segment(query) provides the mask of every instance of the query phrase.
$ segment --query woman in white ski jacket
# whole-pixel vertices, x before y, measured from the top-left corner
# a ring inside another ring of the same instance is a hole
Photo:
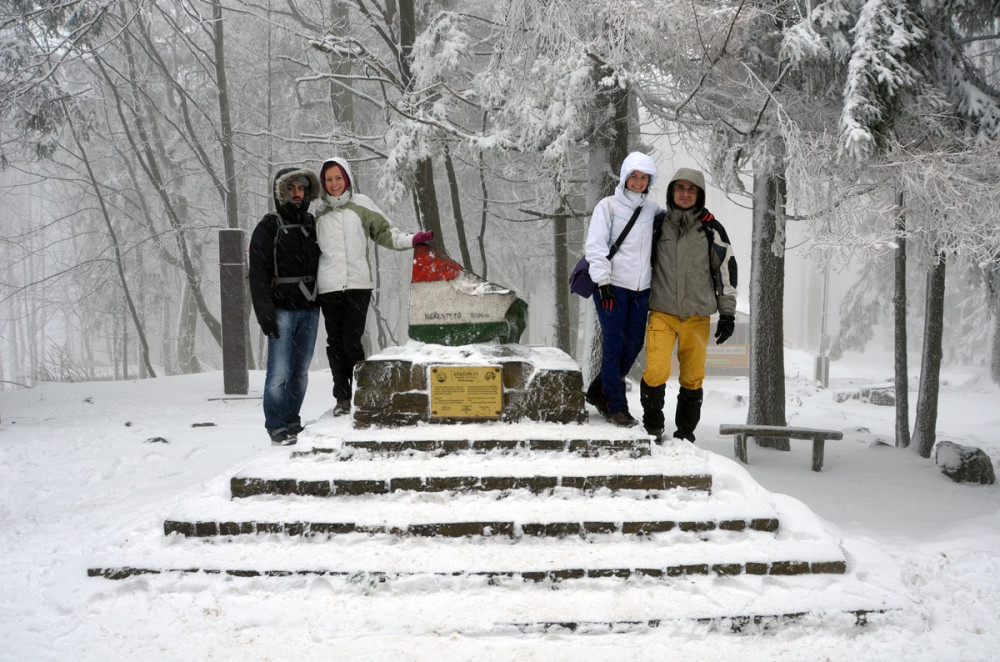
[[[625,397],[624,380],[642,348],[648,308],[651,273],[651,252],[654,216],[660,209],[659,205],[646,198],[656,178],[656,167],[652,158],[640,152],[632,152],[624,159],[620,171],[620,180],[613,195],[603,199],[594,207],[585,248],[591,278],[598,287],[594,299],[602,332],[602,349],[601,372],[588,388],[586,399],[616,425],[629,427],[639,422],[630,415]],[[628,231],[611,260],[607,256],[627,227]]]
[[[433,240],[433,232],[406,233],[392,227],[376,204],[368,197],[356,191],[352,172],[347,160],[336,157],[324,161],[319,175],[323,190],[322,202],[316,214],[317,236],[321,252],[317,276],[319,299],[327,335],[327,354],[333,378],[334,416],[350,413],[354,365],[365,358],[361,340],[364,332],[367,312],[375,282],[369,239],[386,248],[400,251]]]

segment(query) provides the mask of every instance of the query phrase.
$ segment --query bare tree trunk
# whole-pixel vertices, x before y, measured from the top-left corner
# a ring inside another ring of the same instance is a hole
[[[123,43],[129,64],[130,78],[128,82],[134,98],[138,96],[136,92],[139,87],[135,69],[136,65],[131,39],[135,39],[140,46],[142,53],[149,58],[148,65],[157,68],[163,76],[164,81],[173,90],[173,94],[167,95],[164,101],[173,105],[180,113],[184,130],[178,124],[176,136],[185,142],[195,156],[219,196],[221,202],[225,205],[228,194],[228,182],[217,175],[215,167],[200,138],[202,132],[196,128],[192,119],[192,105],[197,115],[202,113],[198,103],[191,99],[190,92],[178,79],[179,74],[176,68],[166,61],[161,55],[159,49],[160,42],[150,35],[146,21],[137,17],[133,24],[137,27],[138,36],[131,32],[123,33]],[[158,131],[158,124],[151,122],[150,131]],[[181,33],[174,32],[174,38],[187,38]],[[136,113],[141,106],[137,100],[135,106]],[[156,116],[157,112],[151,112],[150,117]]]
[[[420,227],[434,232],[435,238],[429,245],[433,248],[445,252],[445,245],[440,219],[440,210],[436,194],[433,166],[431,158],[421,158],[416,164],[415,191]],[[410,63],[413,45],[416,37],[416,22],[414,8],[414,0],[398,0],[400,45],[399,66],[401,74],[401,79],[407,89],[411,87],[413,78]]]
[[[896,396],[895,409],[895,446],[901,448],[910,446],[910,436],[908,410],[908,361],[906,269],[907,258],[906,229],[906,221],[903,211],[903,192],[898,192],[896,200],[898,213],[895,226],[897,247],[895,255],[894,294],[893,302],[894,314],[894,333],[895,391]]]
[[[193,374],[201,371],[196,350],[197,306],[188,285],[186,283],[181,299],[181,306],[178,318],[178,327],[176,335],[176,353],[178,366],[182,374]]]
[[[992,330],[991,357],[990,361],[991,375],[992,380],[995,384],[1000,385],[1000,312],[997,305],[994,305],[992,318],[993,324]]]
[[[380,311],[381,297],[381,273],[380,264],[381,252],[377,245],[372,252],[374,262],[375,286],[373,292],[373,297],[371,301],[370,310],[374,317],[376,322],[374,332],[376,346],[380,348],[385,347],[387,343],[386,338],[388,334],[387,323]],[[372,352],[370,350],[372,344],[368,337],[372,335],[371,325],[365,325],[368,331],[363,339],[365,356],[370,356]]]
[[[5,362],[0,355],[0,391],[4,390],[4,385],[8,383],[6,376]],[[4,337],[9,337],[8,333],[4,332]],[[8,353],[4,352],[4,356]],[[0,422],[2,422],[2,418],[0,418]],[[8,321],[8,325],[10,324]]]
[[[993,321],[990,366],[991,379],[994,383],[1000,385],[1000,263],[996,260],[987,266],[985,278],[986,279],[991,316]]]
[[[946,271],[946,257],[940,253],[930,269],[927,278],[924,338],[916,415],[914,427],[913,441],[917,451],[922,457],[929,458],[936,441],[936,428],[940,372],[943,353],[942,348]]]
[[[353,129],[355,124],[353,94],[348,90],[351,86],[350,78],[353,72],[353,65],[350,59],[331,52],[329,57],[331,72],[334,79],[330,84],[330,99],[334,114],[338,122]],[[350,21],[347,3],[331,2],[331,22],[328,28],[332,34],[339,36],[348,36],[350,29]]]
[[[99,205],[108,233],[115,257],[115,262],[118,272],[120,285],[142,349],[143,360],[150,375],[156,378],[156,374],[149,361],[149,350],[143,327],[131,295],[124,267],[124,261],[119,244],[117,234],[113,226],[110,213],[105,202],[100,186],[83,145],[79,138],[68,108],[66,108],[67,121],[75,143],[80,151],[80,158],[85,168]]]
[[[418,163],[415,184],[415,188],[419,217],[419,224],[422,229],[429,230],[434,233],[434,239],[429,245],[433,248],[446,253],[444,237],[440,220],[440,211],[437,199],[434,179],[433,164],[429,158],[423,158]]]
[[[487,278],[488,264],[485,246],[485,237],[487,226],[488,215],[489,195],[487,184],[487,175],[484,151],[481,148],[478,153],[478,159],[480,187],[482,199],[482,205],[480,215],[480,228],[478,240],[478,246],[482,263],[482,269],[481,276],[485,279]],[[484,110],[482,121],[483,130],[487,129],[488,112]]]
[[[128,325],[126,308],[122,306],[120,323],[121,329],[121,372],[123,380],[129,380],[129,360]]]
[[[474,271],[469,247],[466,234],[461,206],[460,190],[454,165],[447,142],[444,146],[444,161],[451,199],[452,210],[454,218],[456,234],[459,242],[459,247],[463,265],[467,271]]]
[[[230,229],[239,229],[239,214],[235,162],[233,148],[233,131],[230,110],[227,80],[225,67],[224,24],[220,0],[212,0],[213,18],[214,51],[216,75],[216,84],[220,114],[220,146],[222,151],[226,188],[225,204],[227,216],[227,224]]]
[[[221,324],[209,311],[200,290],[199,271],[191,260],[183,225],[168,194],[168,186],[161,174],[158,162],[152,151],[150,136],[143,119],[142,105],[138,100],[138,90],[130,83],[134,103],[132,107],[138,139],[133,135],[123,111],[125,105],[119,95],[113,80],[102,63],[98,59],[97,64],[115,97],[117,110],[130,145],[145,173],[157,192],[171,226],[174,231],[185,276],[197,304],[201,319],[216,342],[221,348]],[[135,81],[137,74],[130,39],[122,39],[129,63],[129,70]]]
[[[587,208],[592,210],[599,200],[613,194],[618,182],[620,167],[629,152],[630,140],[629,116],[628,109],[630,92],[618,86],[609,89],[602,87],[597,99],[591,146],[588,157],[588,168],[590,183],[588,190],[593,197],[587,201]],[[591,309],[593,304],[586,300],[579,316],[578,334],[582,332],[583,338],[578,351],[582,351],[580,362],[586,387],[600,372],[602,336],[596,315]],[[601,78],[607,73],[603,68],[595,67],[591,72],[594,77]],[[604,118],[610,115],[613,119],[609,130]],[[566,290],[566,280],[556,284]]]
[[[1000,385],[1000,312],[994,308],[992,319],[992,336],[990,366],[991,379],[995,384]]]
[[[135,251],[135,271],[138,275],[137,307],[140,319],[147,320],[147,316],[146,303],[147,279],[145,275],[144,261],[144,253],[141,251]],[[146,362],[141,360],[142,358],[140,345],[137,358],[138,374],[139,379],[146,379],[151,377],[146,368]]]
[[[567,209],[565,205],[560,205],[556,212],[553,224],[553,233],[555,277],[556,346],[567,354],[571,352],[570,315],[570,309],[568,281],[569,270],[568,266],[569,260],[567,245],[568,229],[567,215],[571,210]]]
[[[28,387],[32,386],[34,373],[29,365],[29,357],[31,352],[29,334],[26,328],[29,313],[24,293],[19,293],[14,300],[15,313],[10,319],[11,334],[10,338],[13,351],[13,365],[15,381],[22,381]],[[34,251],[30,251],[20,265],[23,282],[33,282],[33,275],[28,272],[33,260]],[[7,264],[10,275],[9,282],[16,282],[16,278],[13,273],[15,266],[12,262]]]
[[[784,174],[784,150],[779,138],[772,144],[773,163],[755,169],[750,290],[750,355],[748,424],[786,425],[783,338],[783,311],[786,185]],[[758,445],[784,450],[791,449],[788,439],[756,438]]]
[[[172,315],[180,313],[181,305],[170,305],[179,299],[176,293],[177,288],[170,287],[171,295],[160,298],[158,302],[159,306],[161,323],[159,333],[158,344],[160,348],[161,362],[167,375],[180,373],[175,355],[174,336],[174,326],[172,322]],[[169,281],[164,279],[165,283]]]

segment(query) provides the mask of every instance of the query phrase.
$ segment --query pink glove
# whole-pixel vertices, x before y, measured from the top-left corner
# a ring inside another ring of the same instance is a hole
[[[433,231],[421,231],[416,233],[413,237],[412,241],[412,245],[415,246],[433,241],[434,237]]]

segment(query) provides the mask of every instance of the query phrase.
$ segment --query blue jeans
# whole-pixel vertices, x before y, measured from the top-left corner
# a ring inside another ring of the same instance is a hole
[[[320,312],[318,308],[303,310],[277,309],[278,339],[268,338],[268,355],[263,400],[265,426],[269,434],[281,428],[300,422],[300,409],[305,396],[308,380],[308,370],[315,346]]]
[[[601,381],[603,392],[608,404],[608,413],[615,413],[627,410],[624,379],[631,369],[643,346],[648,310],[650,290],[634,291],[616,286],[613,310],[602,309],[598,293],[594,295],[598,318],[602,331]]]

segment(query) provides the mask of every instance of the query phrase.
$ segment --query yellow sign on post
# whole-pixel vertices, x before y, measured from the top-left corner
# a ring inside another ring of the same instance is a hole
[[[502,411],[502,387],[501,368],[497,366],[432,366],[430,372],[430,418],[499,418]]]

